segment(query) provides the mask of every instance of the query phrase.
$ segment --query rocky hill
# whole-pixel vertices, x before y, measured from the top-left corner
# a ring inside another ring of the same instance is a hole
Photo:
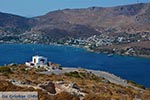
[[[4,13],[0,13],[0,26],[1,30],[8,29],[8,28],[12,30],[13,31],[10,31],[15,33],[16,30],[24,30],[31,29],[31,31],[29,32],[52,34],[52,33],[57,34],[64,34],[68,35],[73,34],[73,35],[80,34],[80,36],[84,35],[88,35],[99,34],[106,31],[113,32],[111,33],[118,32],[124,32],[133,33],[146,31],[150,31],[150,4],[148,3],[141,3],[139,4],[127,5],[123,6],[111,7],[106,8],[98,7],[93,7],[81,9],[67,9],[50,12],[42,16],[31,18],[27,18],[15,15],[8,14]]]
[[[82,33],[81,35],[85,33],[86,34],[94,34],[104,32],[108,30],[110,30],[110,32],[123,32],[134,33],[144,31],[150,31],[150,26],[149,28],[150,22],[150,4],[146,4],[140,3],[142,4],[135,4],[131,5],[121,6],[106,8],[98,7],[94,7],[83,9],[69,9],[61,10],[50,12],[45,15],[33,18],[37,22],[34,28],[33,26],[33,29],[37,31],[41,31],[45,33],[51,33],[51,31],[55,29],[60,30],[66,31],[66,33],[71,33],[73,34]]]
[[[30,28],[29,21],[28,23],[29,19],[27,18],[15,15],[4,13],[0,13],[0,33],[4,32],[7,33],[22,33],[26,31],[26,30]]]
[[[70,72],[67,72],[62,74],[58,74],[52,73],[56,70],[52,70],[46,74],[42,74],[40,73],[42,70],[34,68],[30,68],[24,65],[10,65],[8,66],[0,66],[0,90],[4,92],[9,91],[31,91],[38,92],[38,99],[41,100],[149,100],[150,96],[150,90],[141,85],[135,83],[130,81],[128,81],[127,86],[116,84],[111,82],[106,78],[98,76],[95,74],[87,70],[83,69],[78,69],[75,71],[70,70]],[[62,71],[66,69],[63,69],[59,71]],[[58,72],[59,70],[55,71]]]

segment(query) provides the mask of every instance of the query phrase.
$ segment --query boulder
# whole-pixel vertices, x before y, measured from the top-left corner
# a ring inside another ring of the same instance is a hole
[[[47,82],[43,84],[41,84],[38,86],[46,90],[47,91],[52,94],[55,94],[56,92],[54,83],[50,81]]]

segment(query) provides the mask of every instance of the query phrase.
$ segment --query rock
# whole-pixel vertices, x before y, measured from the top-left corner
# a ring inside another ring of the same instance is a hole
[[[79,86],[75,83],[71,83],[70,82],[69,87],[79,90],[80,90]]]
[[[16,66],[18,65],[14,63],[10,63],[10,64],[7,65],[9,66]]]
[[[43,83],[45,84],[41,84],[38,86],[44,89],[50,93],[53,94],[57,93],[56,92],[54,83],[53,83],[49,81],[50,82]]]

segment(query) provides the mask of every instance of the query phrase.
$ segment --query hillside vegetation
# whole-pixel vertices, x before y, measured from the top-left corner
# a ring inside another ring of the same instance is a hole
[[[36,69],[32,68],[22,72],[22,68],[27,68],[26,66],[22,65],[18,65],[16,66],[9,66],[10,69],[11,67],[12,72],[7,74],[0,74],[0,90],[3,91],[37,91],[39,95],[39,100],[149,100],[150,96],[150,90],[145,88],[137,87],[136,83],[131,82],[129,86],[123,86],[112,83],[105,79],[101,77],[99,77],[85,70],[81,70],[73,72],[63,74],[59,75],[51,74],[40,74],[36,72]]]

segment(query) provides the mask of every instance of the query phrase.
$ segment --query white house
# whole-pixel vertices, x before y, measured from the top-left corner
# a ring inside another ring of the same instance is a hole
[[[47,65],[48,62],[46,57],[40,56],[34,56],[33,55],[32,60],[31,62],[27,62],[25,63],[27,67],[28,66],[37,67]]]

